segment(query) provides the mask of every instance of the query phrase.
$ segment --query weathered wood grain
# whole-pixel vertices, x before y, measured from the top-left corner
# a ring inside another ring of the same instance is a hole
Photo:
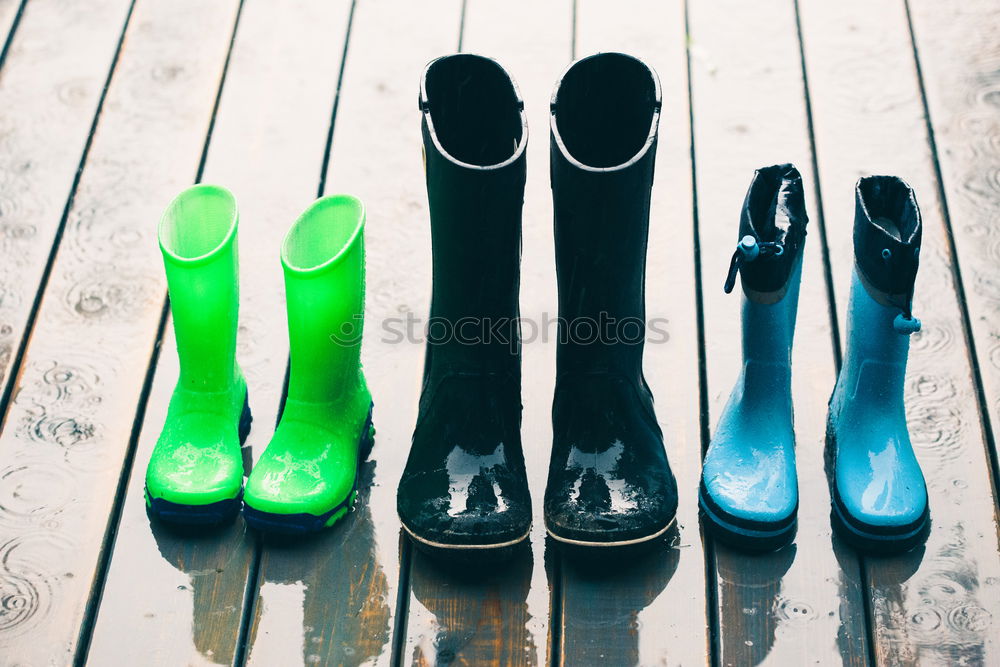
[[[201,180],[225,185],[237,196],[240,212],[241,306],[238,357],[248,381],[254,423],[246,447],[258,455],[270,440],[280,402],[288,350],[279,249],[285,231],[315,195],[320,180],[351,3],[347,0],[298,2],[292,12],[279,0],[254,0],[242,10]],[[167,326],[140,437],[90,653],[93,664],[143,664],[147,665],[232,664],[247,600],[247,579],[256,552],[253,536],[245,536],[242,519],[219,531],[176,531],[148,519],[143,502],[144,468],[159,433],[178,372],[175,341]],[[287,652],[298,650],[291,640],[284,645]],[[286,656],[279,656],[279,664],[291,664]],[[131,628],[123,637],[121,627]]]
[[[119,41],[131,4],[130,0],[97,0],[92,3],[68,3],[58,0],[37,0],[25,8],[0,71],[0,396],[7,401],[17,371],[11,367],[21,347],[51,249],[61,224],[64,211],[100,103],[102,92],[118,50]],[[19,3],[6,0],[0,6],[0,48],[4,44]],[[15,473],[3,469],[0,480]]]
[[[831,541],[828,494],[822,458],[828,398],[834,384],[834,359],[822,255],[820,215],[815,197],[794,4],[785,0],[752,3],[693,1],[689,5],[698,221],[700,239],[710,426],[712,430],[737,376],[740,362],[740,300],[737,294],[725,295],[721,287],[737,233],[740,207],[754,168],[783,161],[793,161],[804,175],[811,223],[806,247],[793,360],[793,390],[800,499],[798,535],[794,545],[770,555],[750,557],[719,545],[717,550],[720,662],[724,665],[758,664],[767,658],[779,663],[865,664],[868,652],[863,601],[856,556]]]
[[[863,174],[886,173],[902,176],[916,191],[925,226],[914,308],[924,327],[912,340],[906,387],[908,425],[928,486],[933,527],[925,549],[897,558],[865,558],[872,602],[876,659],[883,664],[980,664],[997,662],[1000,651],[996,619],[1000,619],[1000,565],[988,456],[977,399],[977,389],[971,368],[949,242],[925,123],[924,112],[903,2],[871,4],[851,0],[836,7],[801,2],[803,41],[809,76],[819,169],[826,205],[830,251],[840,322],[845,324],[853,259],[854,181]]]
[[[1000,9],[994,1],[982,0],[950,4],[911,0],[910,7],[914,40],[923,74],[927,107],[937,149],[936,153],[957,262],[961,269],[968,320],[975,347],[975,362],[988,419],[986,429],[992,448],[994,491],[1000,486],[1000,328],[1000,120],[1000,39]]]
[[[696,499],[701,466],[696,305],[694,283],[692,167],[683,2],[632,2],[627,10],[611,0],[581,0],[576,7],[576,40],[577,58],[601,51],[622,51],[645,59],[657,72],[661,80],[663,103],[649,234],[646,287],[647,317],[651,325],[645,350],[645,376],[652,389],[671,464],[679,485],[678,531],[647,555],[622,557],[629,563],[586,563],[567,557],[561,564],[562,619],[552,621],[560,623],[562,665],[605,664],[612,665],[707,664],[709,653],[704,554],[699,528]]]
[[[416,3],[402,1],[359,0],[355,7],[325,186],[326,193],[347,192],[363,198],[367,208],[366,246],[367,260],[366,329],[362,360],[374,399],[375,449],[363,472],[367,483],[355,511],[320,538],[291,545],[266,544],[260,565],[260,583],[249,636],[248,659],[251,664],[308,664],[354,665],[390,663],[393,648],[392,637],[398,597],[409,593],[399,590],[399,526],[395,508],[396,487],[408,452],[418,398],[423,346],[395,338],[407,313],[426,318],[430,281],[430,252],[416,100],[420,70],[429,59],[457,48],[461,8],[457,0]],[[288,652],[289,636],[297,647]]]
[[[27,664],[67,663],[72,659],[129,443],[136,408],[162,312],[164,285],[155,244],[155,222],[168,199],[193,178],[198,166],[232,32],[238,2],[205,3],[190,0],[162,3],[142,0],[134,9],[121,55],[66,224],[0,440],[0,469],[6,478],[0,520],[0,588],[18,604],[0,629],[0,651],[6,660]],[[28,48],[33,6],[29,8],[14,46]],[[51,49],[49,57],[59,58],[64,45],[51,34],[35,35]],[[64,12],[80,6],[75,21],[88,25],[92,6],[58,4]],[[55,131],[50,123],[29,119],[36,132]],[[60,88],[71,100],[76,89],[71,80]],[[69,67],[86,55],[74,52],[65,63]],[[66,81],[64,73],[52,74],[52,80]],[[45,160],[42,151],[29,159]],[[61,188],[70,185],[72,171]]]

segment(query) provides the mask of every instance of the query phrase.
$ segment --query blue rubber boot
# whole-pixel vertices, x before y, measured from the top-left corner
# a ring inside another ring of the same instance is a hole
[[[904,411],[904,381],[910,335],[921,327],[911,310],[922,232],[920,213],[911,187],[894,176],[871,176],[857,181],[854,237],[855,260],[850,299],[846,355],[830,403],[826,454],[827,474],[830,481],[833,525],[844,539],[862,549],[879,552],[905,551],[923,542],[930,524],[926,485],[910,441]]]
[[[764,551],[782,547],[794,538],[798,503],[791,394],[791,352],[796,316],[807,220],[800,173],[790,164],[762,168],[756,172],[743,206],[740,227],[740,240],[732,261],[725,289],[731,292],[738,272],[742,282],[743,367],[714,433],[703,464],[699,503],[704,525],[716,537],[739,548]]]

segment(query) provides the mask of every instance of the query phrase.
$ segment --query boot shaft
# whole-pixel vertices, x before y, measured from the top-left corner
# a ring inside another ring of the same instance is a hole
[[[295,222],[283,241],[281,255],[285,283],[291,364],[288,394],[289,399],[317,403],[336,401],[358,384],[360,375],[360,353],[363,329],[365,272],[364,241],[365,208],[361,200],[345,195],[335,195],[319,199]]]
[[[237,376],[235,357],[239,294],[237,241],[238,213],[235,199],[229,191],[217,186],[196,185],[180,193],[168,207],[159,224],[158,237],[166,273],[174,329],[180,364],[179,386],[187,390],[203,392],[221,392],[229,389]]]
[[[733,259],[726,289],[730,289],[738,269],[742,287],[743,360],[790,367],[808,216],[805,207],[801,176],[792,164],[780,164],[757,170],[746,195],[740,217],[739,240]]]
[[[435,59],[426,68],[421,79],[420,102],[426,180],[430,213],[433,262],[433,281],[426,374],[434,366],[472,372],[479,370],[509,372],[516,367],[520,345],[517,325],[522,208],[526,169],[527,126],[519,91],[508,73],[495,61],[480,56],[462,54]]]
[[[860,390],[880,399],[889,399],[902,405],[906,368],[909,346],[909,336],[896,331],[893,324],[899,313],[898,307],[880,304],[865,286],[856,266],[852,276],[847,327],[847,345],[838,384],[853,397]],[[868,387],[857,386],[863,366],[874,368],[877,364],[878,372],[866,373]]]
[[[906,365],[909,346],[909,334],[919,330],[919,321],[912,316],[912,302],[922,237],[922,221],[914,193],[903,180],[890,176],[872,176],[859,179],[856,188],[856,210],[854,226],[855,265],[852,277],[847,327],[847,347],[838,388],[842,387],[852,396],[860,390],[902,405]],[[878,368],[878,372],[865,372],[869,387],[857,386],[863,368],[866,364],[869,369]]]
[[[559,371],[619,369],[631,377],[641,376],[642,343],[645,337],[644,284],[650,205],[661,100],[659,82],[652,69],[633,57],[615,53],[603,53],[583,59],[570,66],[557,85],[551,101],[550,126],[550,165],[554,210],[554,229],[559,302],[560,332],[557,362]]]
[[[790,366],[797,314],[797,306],[801,279],[802,261],[801,257],[793,266],[783,297],[779,300],[771,302],[756,299],[752,296],[743,295],[741,307],[742,319],[742,348],[744,361],[752,360]]]

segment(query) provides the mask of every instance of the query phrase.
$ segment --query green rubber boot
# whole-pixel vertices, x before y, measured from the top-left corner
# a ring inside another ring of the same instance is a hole
[[[249,526],[270,532],[309,533],[330,526],[347,513],[356,499],[360,465],[372,447],[371,397],[359,362],[363,324],[365,271],[363,233],[366,213],[362,202],[352,196],[338,195],[319,199],[295,222],[282,244],[281,257],[285,278],[290,349],[290,375],[287,397],[275,435],[248,477],[244,499],[244,515]]]
[[[158,236],[165,267],[180,368],[179,379],[170,402],[165,423],[152,454],[146,472],[146,503],[149,514],[167,521],[194,524],[214,524],[233,518],[239,509],[243,474],[241,447],[250,427],[246,382],[235,359],[238,306],[237,208],[235,198],[226,188],[197,184],[178,195],[166,210],[159,225]]]

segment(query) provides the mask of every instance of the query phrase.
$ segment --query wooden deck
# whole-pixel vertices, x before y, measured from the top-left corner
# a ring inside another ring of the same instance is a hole
[[[1000,548],[998,544],[1000,396],[1000,5],[994,0],[841,0],[837,3],[802,0],[296,0],[0,0],[0,665],[426,665],[642,665],[861,664],[1000,665]],[[664,103],[647,277],[649,316],[668,319],[669,342],[648,346],[645,366],[682,494],[678,530],[661,550],[612,566],[569,560],[545,540],[540,508],[549,453],[555,341],[531,341],[524,349],[524,440],[536,512],[531,548],[507,567],[467,572],[428,560],[401,538],[394,499],[416,415],[423,347],[391,342],[381,326],[389,318],[426,315],[430,291],[430,247],[416,104],[418,76],[426,60],[457,49],[495,56],[513,73],[526,101],[530,127],[521,304],[527,318],[556,310],[548,163],[548,100],[556,78],[573,57],[603,50],[625,50],[649,60],[662,78]],[[248,376],[255,423],[248,443],[260,454],[276,419],[288,361],[278,244],[291,222],[318,193],[351,192],[368,203],[368,326],[363,359],[376,402],[377,440],[361,502],[341,525],[314,540],[281,545],[246,533],[241,519],[220,531],[180,532],[149,524],[142,500],[143,469],[161,425],[178,370],[154,225],[173,194],[198,180],[222,183],[236,192],[241,209],[242,303],[239,357]],[[853,182],[865,173],[898,173],[916,188],[927,228],[914,308],[925,328],[914,338],[907,383],[907,419],[930,488],[933,528],[925,548],[897,558],[862,557],[831,536],[822,454],[826,405],[841,355],[852,252]],[[801,511],[797,542],[776,554],[749,557],[703,539],[695,510],[701,453],[740,365],[738,299],[721,291],[743,194],[755,166],[791,160],[809,182],[810,231],[793,357]]]

